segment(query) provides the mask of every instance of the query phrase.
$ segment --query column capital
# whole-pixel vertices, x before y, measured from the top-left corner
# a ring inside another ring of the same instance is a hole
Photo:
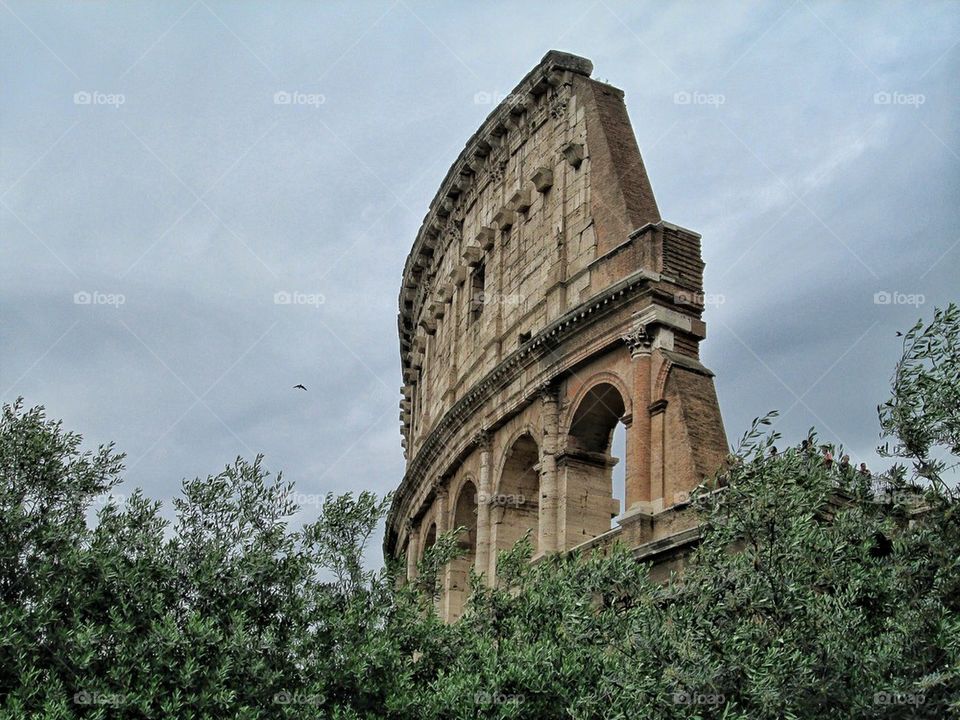
[[[622,340],[627,346],[633,359],[651,353],[653,338],[646,324],[635,324],[629,332],[622,336]]]
[[[490,450],[492,443],[491,434],[485,429],[478,432],[472,439],[472,443],[481,450]]]
[[[551,381],[548,381],[541,384],[537,387],[537,392],[543,403],[558,403],[558,390],[555,384]]]

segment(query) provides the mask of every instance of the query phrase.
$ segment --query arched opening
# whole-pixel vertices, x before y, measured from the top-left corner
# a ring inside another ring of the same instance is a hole
[[[567,446],[557,467],[563,475],[563,485],[566,489],[566,530],[564,544],[566,549],[604,533],[611,528],[612,520],[621,513],[625,496],[626,464],[619,461],[625,456],[626,432],[623,424],[625,401],[619,390],[612,383],[602,382],[590,388],[580,401],[573,416],[567,436]]]
[[[430,525],[424,537],[420,552],[420,559],[422,560],[427,550],[436,543],[437,535],[437,527],[435,522],[430,524]]]
[[[435,522],[431,522],[425,534],[421,548],[420,555],[421,561],[429,549],[436,543],[437,537],[437,527]],[[440,607],[440,596],[442,589],[443,581],[442,568],[435,580],[434,590],[438,593],[434,599],[434,606],[439,613]]]
[[[611,383],[599,383],[590,389],[581,400],[572,420],[569,433],[569,440],[577,449],[590,452],[609,453],[613,431],[625,412],[625,404],[620,392]]]
[[[513,445],[507,453],[495,495],[491,499],[491,524],[494,547],[497,552],[509,550],[529,529],[534,552],[538,552],[539,512],[539,447],[531,435],[524,433]]]
[[[469,573],[475,562],[477,542],[477,490],[472,482],[466,481],[460,489],[454,510],[453,526],[466,528],[458,538],[458,545],[465,553],[450,563],[448,573],[448,608],[447,617],[448,621],[456,620],[462,614],[464,605],[469,594]]]

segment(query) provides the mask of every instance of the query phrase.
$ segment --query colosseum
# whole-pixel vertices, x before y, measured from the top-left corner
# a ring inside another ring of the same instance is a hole
[[[536,558],[548,553],[604,548],[620,540],[661,574],[669,573],[697,541],[696,520],[687,498],[690,490],[717,470],[728,451],[711,373],[699,360],[699,344],[705,337],[700,235],[662,220],[626,111],[622,90],[591,78],[591,61],[552,50],[487,117],[446,174],[405,262],[399,301],[399,333],[403,379],[401,417],[407,471],[391,504],[384,543],[386,555],[406,558],[408,578],[415,576],[418,560],[439,534],[461,527],[464,555],[446,568],[439,604],[443,618],[454,621],[462,612],[472,567],[490,584],[497,582],[497,555],[530,531]],[[625,433],[623,507],[614,489],[612,438],[619,424]]]

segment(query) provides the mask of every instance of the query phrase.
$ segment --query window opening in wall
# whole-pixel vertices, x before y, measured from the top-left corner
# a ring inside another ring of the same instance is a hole
[[[485,264],[480,264],[474,268],[471,276],[470,313],[471,322],[478,320],[482,314],[486,299],[485,294]]]

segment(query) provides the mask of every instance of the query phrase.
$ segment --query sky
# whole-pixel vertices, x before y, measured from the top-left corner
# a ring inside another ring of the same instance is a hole
[[[121,495],[138,486],[169,505],[184,479],[216,473],[236,457],[264,453],[266,466],[296,484],[302,520],[312,519],[325,492],[393,490],[405,471],[399,432],[400,371],[395,308],[404,260],[439,183],[465,143],[493,107],[552,48],[590,57],[596,77],[621,87],[663,219],[703,234],[708,333],[701,358],[713,371],[727,435],[733,443],[756,417],[776,408],[784,444],[798,442],[811,427],[872,467],[881,467],[876,406],[886,399],[901,341],[894,335],[957,297],[960,262],[960,82],[960,4],[953,2],[522,2],[217,2],[213,0],[0,2],[0,401],[40,405],[93,446],[112,441],[128,456]]]

